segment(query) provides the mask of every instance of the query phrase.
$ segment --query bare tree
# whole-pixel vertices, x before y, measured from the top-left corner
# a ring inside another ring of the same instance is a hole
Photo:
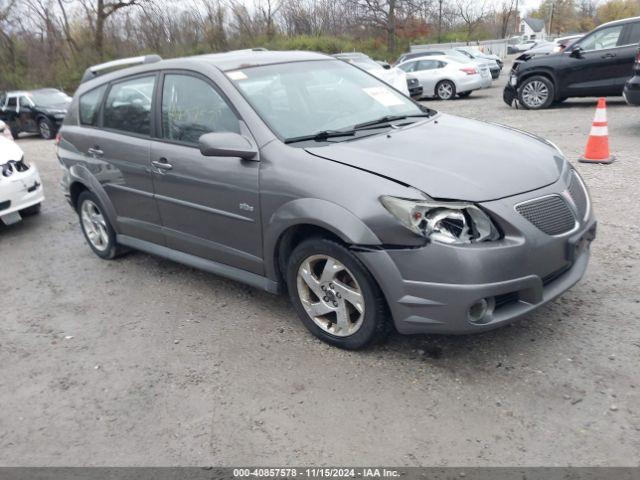
[[[94,46],[99,60],[103,60],[104,56],[104,34],[106,21],[115,13],[120,10],[149,2],[151,0],[80,0],[88,17],[90,24],[94,31]]]
[[[456,0],[456,12],[464,23],[467,34],[467,40],[470,40],[472,35],[477,27],[482,23],[487,13],[487,0]]]

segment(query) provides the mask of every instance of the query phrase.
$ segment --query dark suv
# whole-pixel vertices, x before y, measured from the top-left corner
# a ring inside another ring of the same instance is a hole
[[[631,105],[640,106],[640,44],[637,51],[636,60],[634,64],[633,74],[634,76],[630,79],[627,82],[624,89],[623,95],[626,101]]]
[[[48,88],[30,91],[11,91],[0,95],[0,119],[6,122],[9,126],[13,137],[17,138],[21,132],[38,133],[45,139],[50,139],[54,138],[66,114],[71,98],[60,90]]]
[[[569,97],[618,96],[622,95],[625,82],[629,79],[640,39],[640,17],[636,17],[603,24],[579,40],[564,52],[542,56],[535,56],[524,53],[514,63],[503,96],[504,101],[511,106],[516,99],[524,109],[547,109],[553,102],[561,102]]]
[[[497,327],[525,315],[561,294],[583,277],[589,258],[589,244],[595,233],[595,219],[585,185],[559,149],[544,139],[507,127],[442,114],[422,106],[369,73],[334,58],[310,52],[245,51],[169,60],[152,59],[144,64],[98,76],[106,67],[91,67],[75,96],[58,137],[58,155],[63,171],[62,185],[92,251],[107,260],[130,248],[149,252],[274,292],[286,290],[305,327],[323,340],[343,348],[358,348],[384,335],[392,324],[401,333],[473,333]]]

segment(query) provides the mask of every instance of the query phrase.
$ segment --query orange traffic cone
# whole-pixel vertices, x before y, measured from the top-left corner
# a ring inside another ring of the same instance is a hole
[[[583,157],[578,160],[584,163],[592,163],[609,164],[616,160],[614,156],[610,155],[608,137],[608,126],[606,112],[606,103],[605,98],[600,97],[598,102],[587,145]]]

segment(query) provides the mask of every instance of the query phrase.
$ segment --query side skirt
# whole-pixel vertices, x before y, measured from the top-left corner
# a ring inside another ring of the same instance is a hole
[[[154,255],[158,256],[221,276],[247,284],[277,295],[280,291],[279,283],[262,276],[233,267],[182,252],[150,242],[125,235],[116,235],[116,241],[122,245]]]

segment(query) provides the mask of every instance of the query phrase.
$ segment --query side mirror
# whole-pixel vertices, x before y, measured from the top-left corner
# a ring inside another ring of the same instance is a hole
[[[254,160],[258,153],[257,148],[245,137],[237,133],[229,132],[213,132],[202,135],[199,139],[199,148],[203,156],[239,157],[248,160]]]
[[[576,46],[572,48],[570,52],[570,56],[574,58],[582,58],[583,51],[581,47],[580,46]]]

